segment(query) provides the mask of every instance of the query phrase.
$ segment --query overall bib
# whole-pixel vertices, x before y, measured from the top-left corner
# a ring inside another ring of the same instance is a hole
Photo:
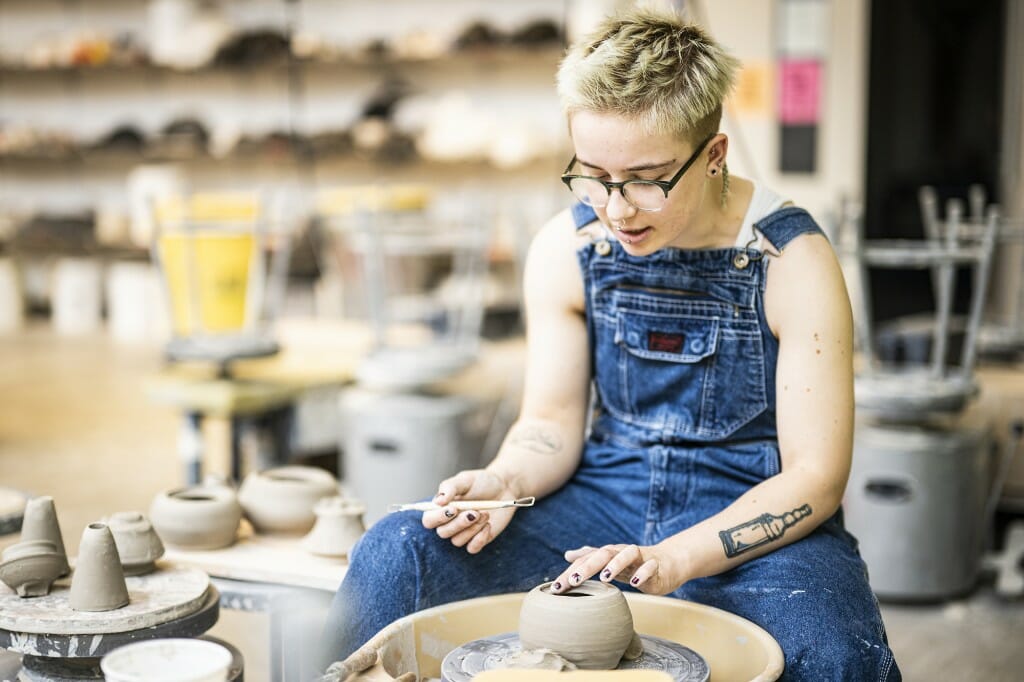
[[[375,524],[354,549],[349,571],[334,601],[326,633],[327,646],[335,660],[348,655],[385,625],[411,612],[457,600],[529,589],[560,574],[567,566],[562,553],[578,546],[623,543],[651,546],[721,511],[754,485],[780,472],[775,412],[775,368],[779,348],[764,315],[764,285],[769,259],[752,248],[694,250],[664,249],[646,257],[629,256],[614,239],[595,239],[577,252],[584,282],[595,394],[594,412],[580,467],[565,487],[517,514],[503,533],[475,557],[421,526],[419,512],[392,514]],[[844,530],[839,512],[807,537],[717,576],[690,581],[671,595],[731,611],[758,624],[776,637],[786,657],[785,680],[900,680],[855,539]],[[821,231],[804,210],[784,207],[754,225],[780,252],[797,236]],[[572,211],[578,229],[597,219],[591,208],[578,204]]]

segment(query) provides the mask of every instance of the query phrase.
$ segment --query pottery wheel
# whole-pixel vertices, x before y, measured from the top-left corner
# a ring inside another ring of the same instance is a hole
[[[632,661],[622,660],[616,670],[656,670],[665,672],[676,682],[708,682],[710,675],[709,667],[703,657],[687,647],[671,641],[647,635],[639,635],[645,650],[640,657]],[[487,670],[503,668],[502,662],[508,657],[521,652],[518,633],[506,633],[497,636],[472,641],[448,653],[443,660],[441,668],[442,679],[446,682],[468,682],[476,675]]]
[[[59,635],[108,634],[131,631],[162,624],[198,611],[203,605],[209,586],[209,576],[198,569],[171,566],[161,568],[147,575],[125,577],[130,603],[122,608],[101,612],[74,611],[69,604],[71,577],[65,577],[54,583],[49,594],[43,597],[21,598],[0,582],[0,629],[23,633]]]

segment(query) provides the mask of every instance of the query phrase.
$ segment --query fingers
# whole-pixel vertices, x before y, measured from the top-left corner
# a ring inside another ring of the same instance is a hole
[[[450,539],[455,546],[461,547],[467,544],[470,540],[489,520],[489,516],[486,512],[482,512],[470,510],[457,514],[451,519],[436,527],[436,534],[443,539]]]
[[[600,548],[582,547],[565,553],[566,560],[571,562],[570,567],[554,580],[551,590],[555,593],[564,593],[596,575],[602,582],[620,580],[640,589],[658,575],[658,563],[655,559],[645,560],[639,547],[635,545],[607,545]]]
[[[439,485],[438,492],[433,499],[433,503],[441,505],[445,504],[468,492],[472,485],[475,479],[475,472],[467,471],[462,471],[454,476],[443,481]]]
[[[458,515],[459,511],[453,507],[448,506],[441,509],[425,512],[422,514],[422,524],[425,528],[432,529],[437,528],[455,519]]]

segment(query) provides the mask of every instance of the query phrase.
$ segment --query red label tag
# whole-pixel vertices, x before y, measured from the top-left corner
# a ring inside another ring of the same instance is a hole
[[[648,333],[648,350],[661,352],[676,353],[681,353],[683,349],[684,337],[682,334],[673,334],[653,331]]]

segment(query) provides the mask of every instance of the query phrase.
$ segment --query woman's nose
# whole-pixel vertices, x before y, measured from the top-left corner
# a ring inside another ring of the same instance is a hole
[[[619,222],[623,221],[631,217],[636,213],[637,209],[630,204],[624,197],[621,190],[611,190],[606,208],[606,215],[610,221]]]

